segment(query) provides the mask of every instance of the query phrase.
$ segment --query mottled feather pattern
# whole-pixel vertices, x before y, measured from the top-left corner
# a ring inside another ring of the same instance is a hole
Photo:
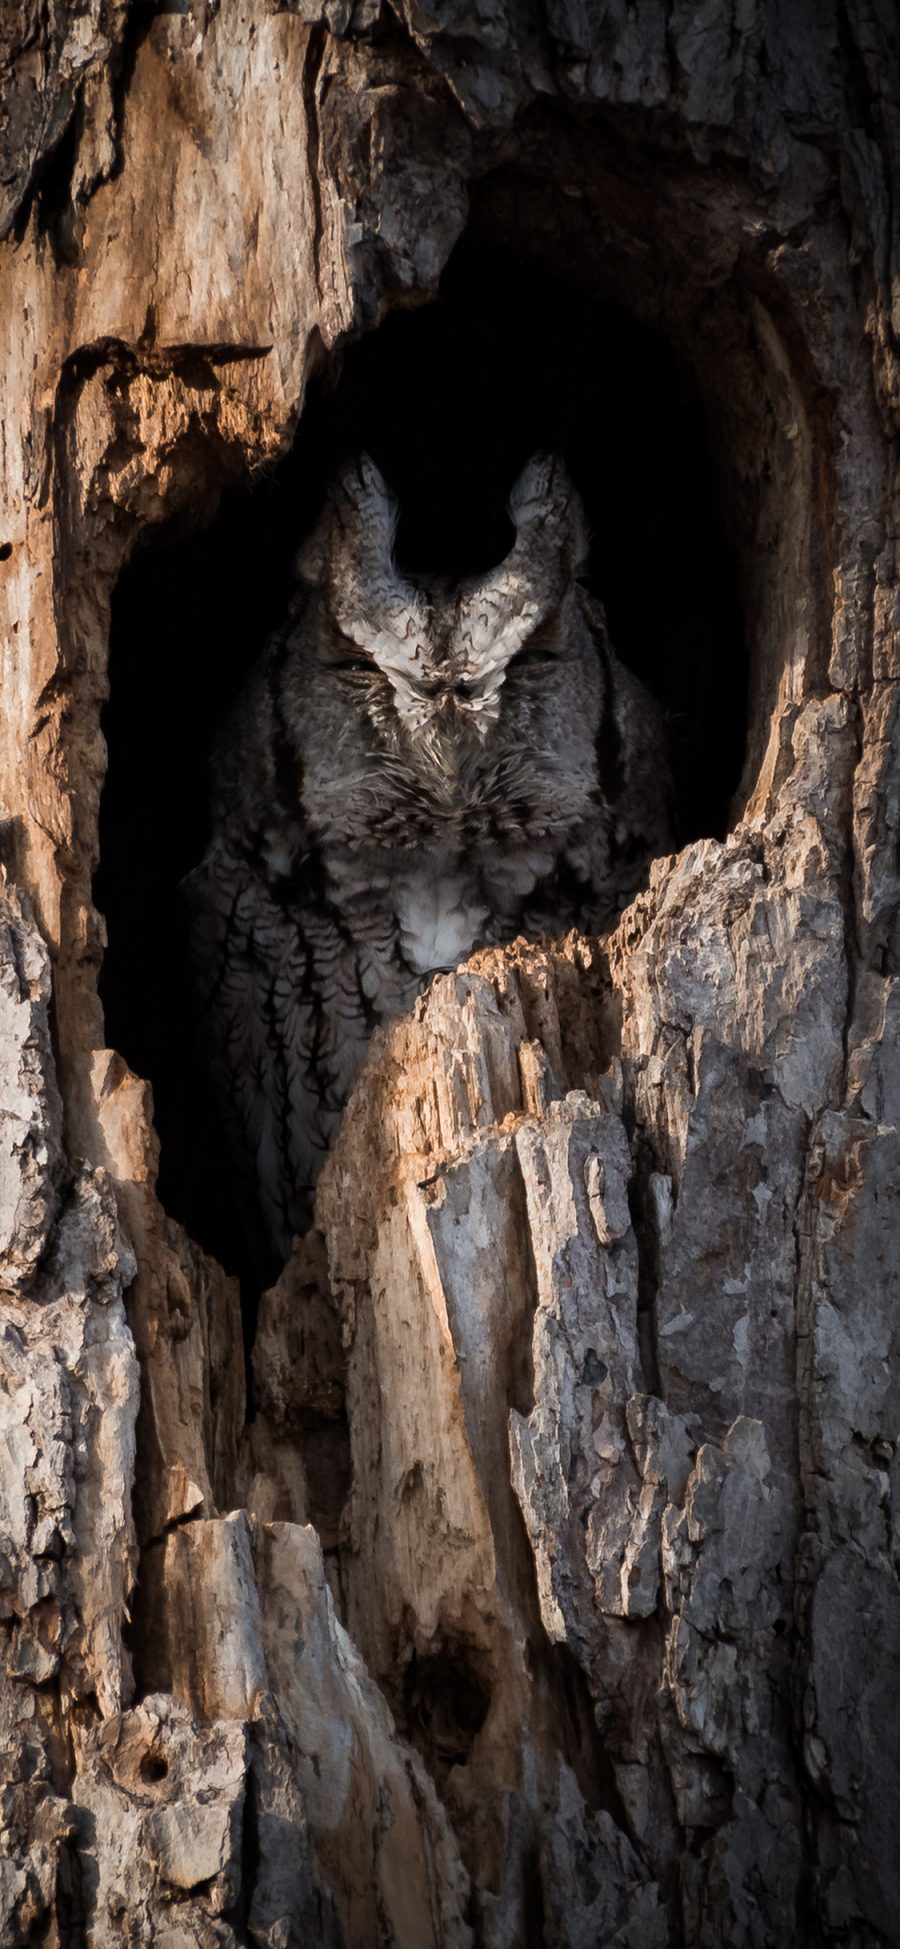
[[[540,455],[529,463],[511,495],[514,546],[496,570],[458,585],[403,576],[394,559],[397,507],[378,469],[365,455],[338,476],[321,520],[298,556],[299,589],[289,621],[271,640],[220,739],[214,758],[213,832],[204,860],[186,881],[196,982],[211,1072],[246,1196],[256,1200],[273,1252],[284,1255],[310,1216],[311,1191],[375,1027],[406,1009],[432,972],[457,965],[476,946],[580,925],[587,932],[606,928],[668,838],[669,781],[661,719],[650,697],[618,660],[608,641],[603,611],[577,580],[587,547],[581,505],[561,462]]]

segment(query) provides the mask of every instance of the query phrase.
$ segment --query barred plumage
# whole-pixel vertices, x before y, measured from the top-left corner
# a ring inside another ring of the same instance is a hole
[[[668,774],[661,720],[651,700],[610,648],[602,611],[577,580],[586,547],[581,505],[561,462],[538,456],[524,469],[510,502],[515,544],[498,569],[458,586],[403,577],[393,562],[397,507],[378,469],[365,455],[339,475],[319,525],[297,559],[301,590],[288,622],[270,642],[220,740],[214,763],[213,834],[203,862],[186,881],[196,978],[212,1070],[241,1178],[253,1187],[273,1249],[286,1255],[294,1232],[308,1222],[312,1187],[374,1027],[406,1008],[432,971],[457,965],[474,946],[578,925],[590,932],[604,928],[667,839]]]

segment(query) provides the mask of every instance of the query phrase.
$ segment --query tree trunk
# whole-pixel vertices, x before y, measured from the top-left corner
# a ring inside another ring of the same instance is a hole
[[[0,1585],[4,1622],[0,1939],[11,1944],[505,1945],[880,1945],[900,1942],[900,1592],[898,1588],[900,1156],[896,414],[900,403],[900,57],[890,0],[765,8],[755,0],[463,7],[446,0],[229,0],[156,10],[105,3],[28,12],[4,29],[3,447],[0,996]],[[667,340],[701,396],[738,573],[750,668],[745,767],[727,830],[660,861],[610,937],[485,951],[431,990],[373,1049],[320,1186],[316,1225],[260,1305],[247,1421],[239,1287],[162,1206],[150,1090],[104,1042],[101,920],[91,901],[106,750],[101,729],[113,589],[139,538],[210,523],[226,483],[255,475],[289,447],[311,376],[390,311],[429,299],[462,232],[613,302]]]

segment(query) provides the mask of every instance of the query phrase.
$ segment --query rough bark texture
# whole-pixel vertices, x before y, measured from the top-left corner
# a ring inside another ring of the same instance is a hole
[[[453,0],[307,0],[288,6],[29,8],[3,29],[1,321],[6,397],[3,445],[0,990],[0,1604],[3,1620],[0,1936],[4,1943],[518,1945],[883,1945],[900,1941],[900,1682],[898,1309],[900,1148],[896,417],[900,400],[900,58],[889,0],[767,8],[753,0],[466,7]],[[255,1355],[256,1417],[245,1427],[238,1289],[159,1207],[150,1092],[104,1044],[96,987],[103,931],[93,906],[110,593],[137,536],[156,524],[210,519],[223,483],[285,449],[311,375],[344,336],[430,294],[465,223],[609,295],[668,334],[704,390],[738,560],[753,668],[747,765],[731,834],[661,862],[611,938],[486,953],[433,989],[374,1049],[321,1186],[317,1228],[264,1300]]]

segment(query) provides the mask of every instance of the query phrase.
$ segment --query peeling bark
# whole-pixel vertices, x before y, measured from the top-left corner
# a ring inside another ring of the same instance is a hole
[[[3,29],[0,292],[4,375],[0,805],[0,1577],[0,1935],[5,1943],[548,1945],[843,1945],[871,1949],[900,1940],[900,1603],[897,1582],[898,980],[897,509],[900,67],[897,26],[887,5],[507,5],[478,10],[449,0],[206,7],[31,11]],[[97,989],[104,925],[93,905],[110,603],[117,577],[140,539],[212,520],[223,486],[272,463],[292,439],[310,379],[352,335],[429,296],[465,228],[486,249],[511,247],[665,333],[701,388],[738,567],[752,661],[747,760],[730,832],[659,862],[611,935],[480,953],[375,1042],[320,1188],[315,1225],[260,1306],[248,1423],[239,1287],[160,1205],[151,1091],[105,1043]]]

